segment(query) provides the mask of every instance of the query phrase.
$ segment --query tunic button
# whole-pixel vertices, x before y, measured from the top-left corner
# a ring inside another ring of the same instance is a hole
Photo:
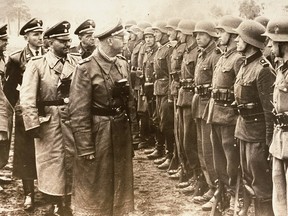
[[[258,119],[256,118],[253,120],[258,121]]]
[[[227,104],[224,104],[224,107],[227,107]]]
[[[284,92],[287,92],[287,88],[284,88]]]

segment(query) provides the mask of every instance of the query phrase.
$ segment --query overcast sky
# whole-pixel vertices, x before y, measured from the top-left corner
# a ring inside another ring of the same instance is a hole
[[[238,15],[238,3],[241,0],[40,0],[24,0],[30,9],[32,16],[37,16],[45,20],[47,25],[55,24],[55,22],[66,19],[72,23],[79,23],[87,18],[91,18],[95,19],[96,23],[101,23],[121,17],[124,21],[130,19],[135,19],[139,21],[144,20],[164,19],[171,16],[175,16],[186,18],[195,18],[200,14],[206,16],[208,11],[215,5],[220,6],[224,11],[228,11],[232,14]],[[279,8],[283,5],[288,4],[288,0],[255,0],[260,3],[264,2],[266,5],[265,13],[269,16],[273,16],[281,12]]]

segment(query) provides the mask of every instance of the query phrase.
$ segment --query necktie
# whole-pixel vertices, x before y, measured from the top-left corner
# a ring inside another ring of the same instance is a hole
[[[37,49],[35,52],[36,57],[37,56],[39,55],[39,51]]]

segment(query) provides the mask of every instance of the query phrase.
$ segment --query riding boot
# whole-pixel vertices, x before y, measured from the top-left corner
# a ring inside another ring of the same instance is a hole
[[[26,180],[28,179],[22,179],[24,194],[25,198],[24,199],[24,209],[25,211],[29,211],[33,210],[34,206],[34,180],[32,179]]]

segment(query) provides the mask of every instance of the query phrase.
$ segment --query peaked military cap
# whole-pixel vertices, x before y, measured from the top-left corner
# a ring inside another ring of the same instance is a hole
[[[7,28],[7,24],[4,24],[4,25],[0,27],[0,39],[8,39]]]
[[[124,30],[125,30],[121,20],[120,20],[116,23],[118,24],[114,24],[108,27],[104,30],[95,35],[95,37],[99,39],[100,40],[104,39],[108,37],[118,35],[122,35],[120,36],[124,35]]]
[[[83,22],[83,23],[78,26],[74,32],[74,34],[79,35],[83,34],[84,33],[93,33],[95,29],[95,22],[91,19],[87,19],[87,20]]]
[[[47,32],[44,33],[44,37],[49,38],[60,38],[64,40],[66,39],[68,40],[70,39],[69,35],[70,23],[67,21],[63,21],[61,22],[60,22],[45,31]]]
[[[39,31],[43,32],[43,21],[41,19],[35,18],[33,18],[27,22],[21,29],[19,33],[20,35],[24,35],[29,32],[34,31]]]

